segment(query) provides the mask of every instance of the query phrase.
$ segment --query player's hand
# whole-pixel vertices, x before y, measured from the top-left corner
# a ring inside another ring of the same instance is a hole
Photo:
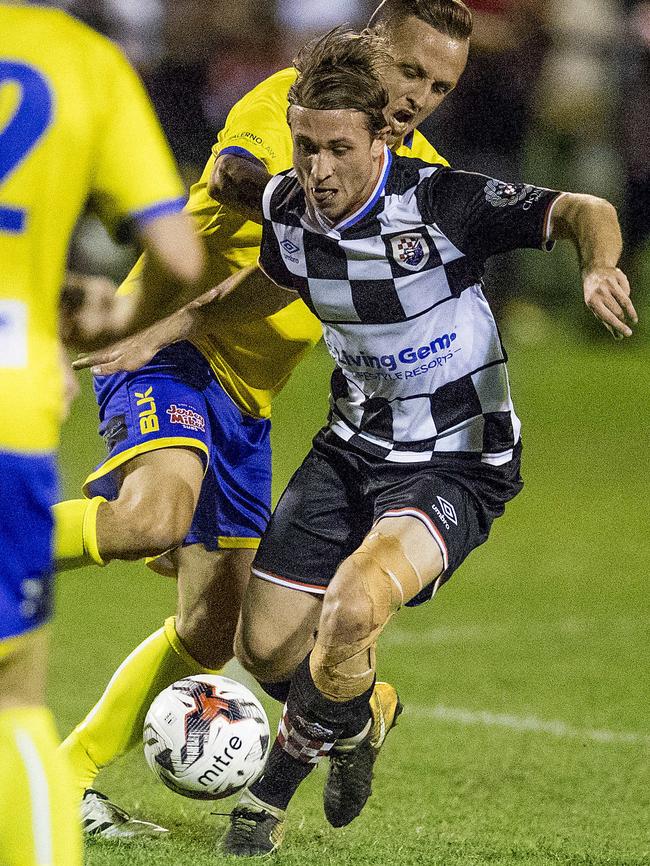
[[[75,370],[90,368],[93,375],[102,376],[120,372],[130,372],[138,369],[151,360],[158,351],[171,344],[187,337],[191,326],[191,319],[187,314],[187,307],[143,330],[100,350],[85,353],[76,358],[72,365]]]
[[[89,348],[114,327],[118,304],[115,294],[117,286],[111,280],[101,276],[68,273],[60,298],[60,331],[62,342],[68,347],[73,348],[84,347]]]
[[[639,321],[636,311],[630,299],[630,287],[626,276],[620,268],[608,267],[599,267],[583,273],[583,287],[585,303],[596,317],[601,321],[615,339],[620,340],[633,334],[630,324],[635,324]]]

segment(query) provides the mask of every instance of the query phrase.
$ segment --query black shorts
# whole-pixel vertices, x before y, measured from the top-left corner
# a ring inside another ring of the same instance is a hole
[[[339,564],[359,546],[375,522],[386,515],[411,515],[424,522],[440,548],[445,566],[441,578],[425,587],[408,605],[414,606],[428,600],[435,589],[449,578],[471,551],[487,539],[493,520],[504,512],[505,504],[519,492],[523,485],[519,474],[521,446],[517,444],[512,460],[501,466],[492,466],[481,462],[473,455],[441,456],[436,462],[400,464],[392,463],[358,450],[325,428],[315,436],[312,449],[290,481],[275,510],[254,560],[253,571],[258,577],[292,588],[323,595]]]

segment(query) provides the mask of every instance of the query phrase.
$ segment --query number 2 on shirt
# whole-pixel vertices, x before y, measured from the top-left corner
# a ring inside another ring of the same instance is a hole
[[[20,233],[26,228],[27,209],[2,205],[1,185],[28,155],[51,123],[53,111],[53,100],[51,91],[46,78],[39,71],[24,63],[0,59],[0,90],[7,84],[16,83],[21,89],[18,107],[6,126],[0,133],[0,231],[15,233]]]

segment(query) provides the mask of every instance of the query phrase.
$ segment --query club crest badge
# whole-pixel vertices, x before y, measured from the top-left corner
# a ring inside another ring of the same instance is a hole
[[[411,271],[418,271],[422,269],[428,261],[430,253],[429,247],[423,235],[419,234],[404,234],[391,239],[392,253],[395,260],[404,268]]]

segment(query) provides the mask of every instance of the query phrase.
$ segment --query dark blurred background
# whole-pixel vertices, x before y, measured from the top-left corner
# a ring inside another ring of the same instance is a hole
[[[498,177],[605,196],[618,206],[626,239],[622,266],[630,276],[638,311],[647,309],[650,278],[650,1],[632,0],[467,0],[475,15],[475,30],[468,68],[458,88],[421,130],[454,167],[485,172]],[[307,39],[338,24],[362,27],[377,4],[372,0],[276,0],[271,2],[216,0],[60,0],[48,4],[63,7],[118,42],[138,69],[150,93],[188,186],[199,176],[230,107],[256,83],[287,64]],[[486,277],[487,290],[507,341],[539,343],[558,327],[576,328],[586,339],[608,338],[582,305],[575,259],[570,249],[561,248],[551,256],[511,255],[494,260]],[[116,249],[98,224],[88,218],[83,224],[76,247],[76,265],[83,270],[121,278],[131,262],[132,251]]]

